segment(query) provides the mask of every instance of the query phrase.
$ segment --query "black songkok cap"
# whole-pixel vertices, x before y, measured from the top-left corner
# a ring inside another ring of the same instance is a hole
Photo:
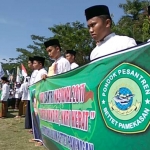
[[[1,80],[8,82],[8,81],[7,77],[1,77]]]
[[[33,57],[29,57],[29,61],[33,62]]]
[[[36,56],[34,56],[33,59],[33,61],[38,61],[42,63],[42,65],[44,65],[45,59],[44,57]]]
[[[72,50],[66,50],[66,54],[71,54],[75,56],[76,55],[76,51]]]
[[[49,41],[44,42],[44,44],[46,48],[50,46],[54,46],[55,45],[60,47],[60,44],[58,39],[50,39],[52,40],[47,40]]]
[[[150,6],[148,6],[148,14],[150,17]]]
[[[92,18],[98,16],[102,15],[106,15],[110,16],[109,10],[107,6],[105,5],[95,5],[97,6],[93,6],[86,9],[85,12],[86,19],[87,21]],[[111,20],[111,17],[110,18]]]

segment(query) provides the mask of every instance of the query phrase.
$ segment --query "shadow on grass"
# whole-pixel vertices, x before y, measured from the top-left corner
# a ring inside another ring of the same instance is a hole
[[[10,113],[12,112],[8,112],[7,114],[7,118],[13,118],[17,115]]]
[[[7,118],[14,118],[15,117],[17,112],[12,109],[8,109],[7,116]]]

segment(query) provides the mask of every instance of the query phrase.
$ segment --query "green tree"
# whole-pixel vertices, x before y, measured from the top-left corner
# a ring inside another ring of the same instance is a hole
[[[134,0],[126,0],[126,3],[124,4],[120,4],[119,7],[124,10],[125,15],[121,17],[119,21],[118,20],[118,25],[119,29],[121,32],[121,34],[126,35],[132,37],[137,40],[141,41],[145,41],[148,37],[150,35],[146,35],[145,32],[146,32],[145,27],[146,20],[145,19],[147,14],[145,12],[146,9],[149,4],[149,2],[148,1]],[[144,28],[143,26],[144,23]]]
[[[37,55],[42,56],[46,58],[46,62],[45,65],[47,69],[50,65],[51,65],[53,61],[50,61],[50,60],[45,49],[44,42],[45,41],[52,38],[58,38],[60,42],[62,50],[62,54],[65,54],[65,50],[70,49],[75,49],[73,50],[77,51],[77,55],[76,59],[78,64],[82,65],[86,63],[86,56],[89,56],[90,52],[93,48],[95,45],[95,44],[91,38],[87,28],[84,26],[86,25],[81,23],[77,21],[75,22],[57,25],[53,25],[55,26],[49,28],[49,30],[52,34],[54,36],[47,38],[43,36],[31,35],[31,38],[33,42],[33,45],[31,45],[27,46],[27,49],[19,48],[15,49],[20,53],[19,56],[15,59],[18,64],[19,64],[23,63],[27,69],[27,63],[28,57]]]
[[[27,69],[29,73],[30,71],[28,69],[27,64],[29,56],[30,57],[32,57],[36,55],[43,57],[47,58],[46,59],[45,63],[45,67],[48,67],[50,64],[49,58],[46,53],[45,49],[43,45],[43,42],[47,39],[43,36],[41,36],[31,35],[31,38],[33,42],[33,45],[28,45],[27,48],[28,49],[18,48],[15,50],[20,53],[18,57],[16,59],[17,63],[21,64],[22,62]]]
[[[21,65],[15,61],[15,58],[10,58],[7,60],[8,59],[3,59],[3,62],[1,62],[3,70],[4,70],[5,74],[5,76],[8,76],[6,70],[10,71],[12,68],[17,68],[17,66]]]
[[[68,49],[72,49],[76,51],[77,53],[76,60],[79,65],[83,65],[83,64],[87,63],[88,60],[87,59],[91,51],[95,46],[95,43],[90,36],[88,29],[84,26],[86,25],[77,21],[75,22],[57,25],[55,25],[52,27],[48,28],[49,30],[53,36],[51,37],[46,38],[45,36],[31,35],[31,40],[32,38],[33,43],[32,45],[28,45],[27,48],[17,48],[16,50],[19,54],[17,58],[11,58],[8,60],[6,60],[6,63],[3,63],[5,70],[9,70],[14,67],[19,66],[20,66],[21,63],[23,63],[27,70],[29,72],[27,65],[28,59],[31,55],[31,57],[36,55],[45,57],[46,59],[45,66],[48,70],[48,68],[52,63],[54,61],[50,60],[50,59],[46,52],[45,47],[43,43],[47,40],[53,38],[58,38],[60,42],[62,50],[62,55],[66,53],[64,52]]]
[[[92,49],[94,48],[95,44],[92,39],[87,28],[86,29],[85,24],[81,23],[77,21],[75,22],[69,23],[57,25],[53,25],[55,26],[49,28],[50,31],[54,34],[54,38],[58,38],[60,41],[60,42],[62,49],[62,53],[65,53],[65,50],[70,49],[72,49],[76,51],[77,53],[77,58],[76,56],[77,63],[79,63],[81,65],[85,64],[86,62],[84,58],[89,55]]]

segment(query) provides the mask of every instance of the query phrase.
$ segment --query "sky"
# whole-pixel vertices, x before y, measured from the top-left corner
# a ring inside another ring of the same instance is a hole
[[[0,61],[5,58],[6,59],[11,58],[15,58],[20,54],[16,50],[16,48],[27,48],[28,45],[33,44],[31,37],[32,34],[41,36],[50,37],[53,35],[48,29],[48,27],[51,27],[56,24],[64,24],[68,22],[80,21],[82,23],[86,23],[84,12],[85,9],[91,6],[96,5],[106,5],[110,8],[110,12],[114,17],[114,21],[117,22],[124,13],[122,9],[120,9],[118,5],[127,1],[125,0],[1,0],[0,9]]]

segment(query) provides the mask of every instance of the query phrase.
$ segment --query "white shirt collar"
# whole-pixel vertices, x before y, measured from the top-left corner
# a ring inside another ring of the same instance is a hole
[[[101,43],[106,41],[115,36],[115,33],[112,33],[108,35],[101,41],[100,42],[98,45],[102,44]]]
[[[105,41],[109,39],[114,36],[115,36],[115,33],[112,33],[110,34],[104,38],[104,42]]]
[[[54,61],[56,62],[62,58],[64,57],[62,56],[59,57],[59,58]]]

